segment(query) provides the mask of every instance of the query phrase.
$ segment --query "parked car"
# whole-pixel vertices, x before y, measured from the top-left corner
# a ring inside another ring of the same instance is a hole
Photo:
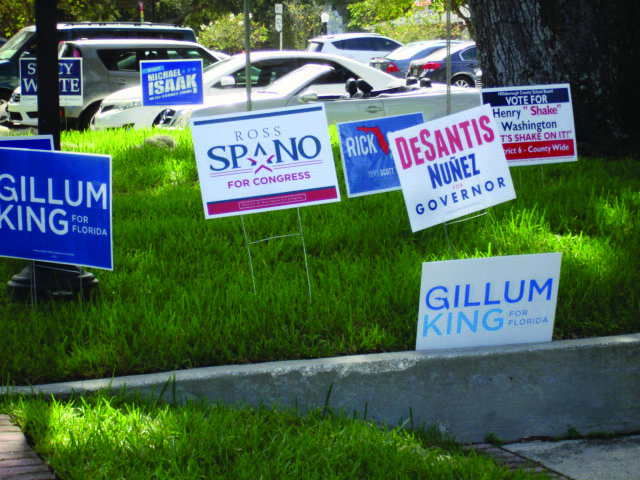
[[[369,65],[399,78],[406,78],[411,61],[422,58],[446,46],[446,40],[428,40],[424,41],[412,42],[399,47],[385,56],[375,57],[369,61]],[[452,40],[452,44],[460,43],[460,41]]]
[[[129,23],[123,22],[119,23],[107,22],[79,22],[75,23],[57,23],[58,41],[82,39],[113,38],[151,38],[196,41],[195,33],[191,28],[165,24],[155,24],[147,22]],[[19,83],[19,59],[24,56],[35,57],[37,47],[36,43],[35,26],[31,25],[23,28],[10,38],[0,49],[0,100],[8,101],[12,93]]]
[[[451,47],[451,84],[456,86],[465,87],[476,87],[476,71],[479,67],[475,42],[462,42]],[[412,61],[407,75],[419,78],[428,78],[433,82],[446,83],[446,63],[447,53],[445,48],[433,53],[422,59]]]
[[[132,86],[140,83],[140,61],[150,59],[157,60],[202,59],[203,68],[209,67],[228,55],[210,51],[197,43],[174,40],[144,39],[107,39],[103,40],[81,40],[61,42],[59,49],[59,57],[81,57],[83,61],[83,105],[76,107],[63,107],[63,119],[68,127],[87,128],[98,110],[103,99],[110,93],[128,86]],[[37,126],[38,120],[37,104],[22,101],[19,88],[17,88],[8,105],[10,121],[24,125]]]
[[[371,58],[383,56],[400,47],[402,43],[387,37],[373,33],[343,33],[341,34],[325,35],[310,39],[308,44],[307,51],[318,52],[342,55],[361,62],[367,64]]]
[[[330,123],[364,120],[407,113],[422,112],[425,122],[447,115],[446,88],[443,84],[429,87],[397,84],[390,88],[377,90],[363,79],[350,79],[345,83],[344,94],[340,96],[319,94],[315,87],[324,83],[335,74],[334,68],[327,65],[307,64],[279,79],[252,95],[252,110],[258,110],[324,102],[327,118]],[[206,104],[201,106],[188,106],[165,109],[160,127],[185,128],[198,118],[242,112],[246,111],[246,93],[239,91],[225,96],[210,96],[206,98]],[[451,100],[452,113],[482,105],[479,90],[452,87],[451,92]]]
[[[305,64],[312,63],[329,65],[334,68],[333,73],[315,86],[320,95],[338,97],[344,94],[344,84],[350,78],[358,79],[363,78],[377,90],[401,87],[405,85],[405,80],[396,78],[372,68],[360,62],[338,55],[298,51],[262,51],[251,53],[251,89],[264,87],[279,78]],[[161,106],[142,106],[142,93],[140,85],[113,93],[104,99],[99,112],[95,115],[92,127],[97,129],[123,127],[145,128],[158,123],[165,108]],[[206,98],[210,96],[220,96],[226,99],[232,92],[246,89],[245,65],[246,61],[246,54],[239,54],[215,65],[203,73],[203,88]]]

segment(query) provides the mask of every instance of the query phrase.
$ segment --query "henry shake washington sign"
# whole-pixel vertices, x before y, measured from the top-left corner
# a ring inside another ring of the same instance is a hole
[[[515,193],[497,128],[489,105],[484,105],[402,130],[388,133],[390,145],[403,192],[412,230],[416,231],[466,215],[515,198]]]
[[[423,264],[416,346],[417,350],[539,342],[551,340],[555,315],[562,253],[548,253],[432,262]]]
[[[192,119],[191,125],[205,217],[213,218],[341,201],[325,113],[323,104],[261,111],[197,119]]]
[[[539,86],[487,88],[482,90],[483,103],[489,103],[498,126],[508,164],[516,166],[577,161],[577,155],[573,114],[569,84]]]

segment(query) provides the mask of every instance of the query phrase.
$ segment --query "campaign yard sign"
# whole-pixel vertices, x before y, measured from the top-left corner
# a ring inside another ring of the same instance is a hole
[[[466,215],[515,198],[515,193],[511,177],[496,125],[489,105],[483,105],[413,127],[389,133],[390,146],[402,188],[412,230],[414,232]]]
[[[187,60],[153,60],[140,62],[140,72],[143,97],[143,105],[148,106],[180,105],[185,104],[203,104],[203,98],[202,59],[189,59]]]
[[[396,190],[400,189],[400,183],[391,154],[387,136],[389,132],[404,129],[424,122],[422,113],[410,114],[337,124],[339,134],[341,155],[346,179],[347,192],[349,197],[353,197]]]
[[[341,201],[324,106],[320,105],[293,107],[194,119],[190,120],[204,210],[206,218],[222,217]]]
[[[113,270],[111,208],[111,156],[13,148],[0,148],[0,256],[108,269]]]
[[[61,106],[83,106],[82,58],[60,58],[58,74],[59,78],[59,97]],[[35,58],[24,58],[20,60],[20,84],[21,102],[37,102],[37,62]]]
[[[432,262],[423,264],[416,346],[416,350],[422,350],[542,342],[551,340],[555,315],[562,253],[547,253]]]
[[[31,135],[27,136],[18,136],[0,137],[0,147],[13,148],[21,148],[43,150],[54,150],[54,146],[53,135]]]
[[[556,84],[543,86],[487,88],[481,90],[483,102],[491,105],[493,114],[497,122],[508,164],[514,166],[533,165],[577,161],[576,138],[570,90],[570,84]]]

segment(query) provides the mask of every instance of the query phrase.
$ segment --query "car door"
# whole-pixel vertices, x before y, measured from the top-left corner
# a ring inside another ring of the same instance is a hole
[[[108,81],[110,93],[121,89],[138,84],[140,80],[139,63],[142,60],[158,59],[158,53],[143,49],[129,48],[120,48],[116,49],[107,49],[99,51],[98,53],[106,68],[108,73]]]

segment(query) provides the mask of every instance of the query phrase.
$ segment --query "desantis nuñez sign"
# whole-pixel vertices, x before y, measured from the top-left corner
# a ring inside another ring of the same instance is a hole
[[[410,220],[412,231],[418,231],[515,198],[515,192],[503,149],[489,105],[483,105],[413,127],[389,133],[389,140]]]

